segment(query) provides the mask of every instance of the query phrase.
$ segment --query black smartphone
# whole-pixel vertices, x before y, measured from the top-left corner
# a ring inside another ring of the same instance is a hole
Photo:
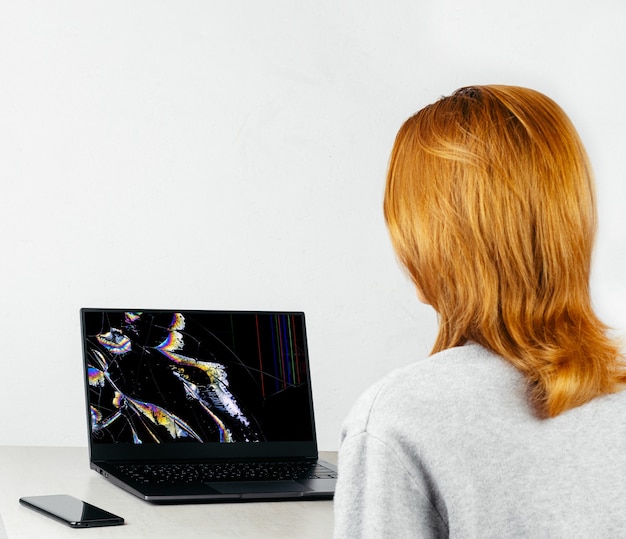
[[[68,495],[46,495],[42,496],[23,497],[19,500],[22,505],[62,522],[74,528],[82,528],[120,525],[124,523],[124,519],[118,516],[93,505]]]

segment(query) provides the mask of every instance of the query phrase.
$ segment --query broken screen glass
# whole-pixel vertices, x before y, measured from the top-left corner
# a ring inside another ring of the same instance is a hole
[[[301,419],[310,415],[310,389],[308,383],[304,323],[301,313],[247,313],[144,311],[85,311],[84,322],[91,435],[94,443],[128,443],[137,444],[171,442],[179,443],[285,441],[307,441],[313,438],[313,424]]]

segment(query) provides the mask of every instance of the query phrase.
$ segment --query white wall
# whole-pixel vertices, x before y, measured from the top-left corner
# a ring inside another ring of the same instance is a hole
[[[390,249],[380,211],[387,155],[400,122],[419,108],[464,84],[499,83],[531,86],[555,98],[572,117],[588,147],[597,174],[601,225],[592,287],[599,312],[608,324],[626,328],[626,220],[623,209],[626,198],[625,4],[619,0],[523,0],[276,1],[50,0],[0,0],[0,237],[3,245],[0,269],[0,445],[82,445],[86,443],[78,315],[79,307],[301,309],[307,313],[320,448],[336,449],[340,423],[358,393],[391,369],[428,354],[436,332],[435,314],[417,302]]]

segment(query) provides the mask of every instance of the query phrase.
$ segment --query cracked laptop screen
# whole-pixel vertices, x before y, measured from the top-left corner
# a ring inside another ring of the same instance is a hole
[[[288,441],[307,441],[313,439],[313,425],[301,419],[310,415],[310,389],[308,383],[304,322],[302,313],[249,313],[147,311],[139,312],[86,310],[83,314],[87,383],[90,411],[91,436],[94,443],[128,443],[133,444],[168,443]]]

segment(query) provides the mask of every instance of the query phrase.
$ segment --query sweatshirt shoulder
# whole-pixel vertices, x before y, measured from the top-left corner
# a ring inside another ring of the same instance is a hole
[[[470,407],[473,401],[482,400],[484,396],[480,391],[481,386],[493,388],[498,387],[507,392],[516,388],[510,396],[524,399],[524,391],[520,373],[508,362],[479,345],[471,343],[461,347],[452,348],[417,361],[405,367],[392,371],[365,391],[356,401],[344,424],[342,431],[342,438],[367,431],[377,430],[381,427],[415,421],[418,411],[420,417],[438,416],[443,408],[450,411],[458,407],[461,402]]]

